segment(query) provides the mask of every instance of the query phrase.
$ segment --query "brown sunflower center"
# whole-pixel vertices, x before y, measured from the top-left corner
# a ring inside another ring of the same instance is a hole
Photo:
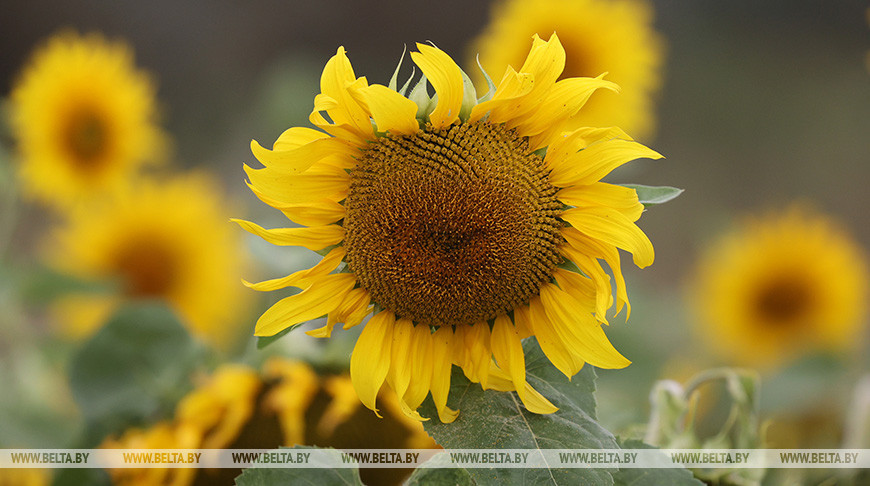
[[[812,305],[812,297],[809,287],[800,279],[783,276],[772,280],[763,286],[757,294],[755,301],[755,308],[759,315],[763,317],[765,321],[774,325],[780,325],[800,320],[809,310]]]
[[[107,127],[99,115],[89,110],[82,110],[81,112],[72,115],[65,129],[64,136],[64,141],[67,149],[76,163],[84,168],[93,167],[106,150],[108,139]]]
[[[480,122],[461,124],[438,130],[429,128],[413,136],[389,136],[381,138],[363,153],[352,174],[345,218],[347,262],[361,284],[379,305],[415,322],[434,326],[472,324],[490,319],[528,302],[549,279],[560,260],[556,247],[561,240],[558,216],[561,206],[555,197],[556,189],[549,184],[542,158],[529,151],[527,140],[501,126]]]
[[[121,278],[124,286],[124,292],[131,297],[158,297],[165,296],[172,288],[177,280],[179,263],[175,252],[166,243],[142,237],[142,241],[133,241],[124,246],[114,258],[114,269]]]

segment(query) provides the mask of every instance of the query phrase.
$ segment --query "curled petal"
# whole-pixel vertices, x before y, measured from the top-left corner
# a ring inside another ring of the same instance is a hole
[[[321,77],[321,93],[335,101],[334,105],[326,110],[335,125],[346,127],[358,137],[364,140],[374,140],[374,135],[370,120],[370,114],[365,106],[354,99],[348,88],[355,83],[357,87],[366,85],[365,78],[356,78],[351,64],[343,47],[339,47],[335,55],[327,62]]]
[[[306,228],[287,228],[265,229],[254,223],[237,219],[230,219],[247,231],[260,237],[272,244],[286,246],[301,246],[316,251],[338,244],[344,239],[344,227],[337,225],[330,225]]]
[[[322,260],[312,268],[299,271],[283,278],[273,279],[257,283],[251,283],[243,281],[244,285],[255,290],[262,291],[270,291],[285,288],[292,285],[301,288],[309,287],[316,280],[328,274],[337,268],[346,253],[344,247],[336,247],[329,252]]]
[[[351,274],[337,274],[326,276],[314,282],[301,293],[284,298],[272,306],[258,319],[255,329],[255,336],[271,336],[291,326],[321,317],[335,309],[341,301],[346,293],[350,291],[356,283],[356,277]]]
[[[432,365],[431,394],[440,419],[444,423],[452,423],[458,415],[458,411],[455,411],[446,406],[449,391],[452,363],[449,357],[453,334],[452,329],[448,326],[440,326],[431,338],[432,348]]]
[[[593,184],[618,167],[630,161],[642,158],[657,159],[663,158],[660,154],[639,143],[626,140],[613,139],[592,144],[586,148],[563,158],[547,157],[548,166],[552,168],[550,175],[550,183],[558,187],[566,187],[576,185]]]
[[[438,99],[436,106],[429,116],[432,124],[435,129],[449,126],[458,120],[463,100],[463,81],[462,72],[458,65],[444,52],[432,46],[418,43],[417,47],[419,51],[410,53],[413,60],[418,66],[435,89]]]
[[[372,85],[359,90],[360,95],[366,102],[370,109],[375,123],[379,132],[388,132],[403,135],[412,135],[420,131],[419,123],[416,118],[417,106],[414,102],[387,87],[379,85]]]
[[[392,341],[395,318],[391,311],[382,311],[374,316],[365,326],[357,341],[351,356],[350,371],[352,383],[361,402],[368,408],[372,410],[380,417],[379,413],[376,407],[376,399],[390,369],[391,363]]]
[[[609,369],[616,368],[623,368],[631,362],[622,356],[613,346],[602,330],[601,325],[593,319],[591,313],[569,295],[554,285],[546,284],[541,289],[541,301],[547,315],[550,319],[556,334],[569,352],[597,367]],[[577,368],[569,377],[580,370]]]
[[[610,208],[600,207],[591,207],[587,208],[575,208],[564,211],[560,217],[582,233],[601,241],[632,253],[634,262],[639,268],[643,268],[653,263],[654,257],[654,250],[652,244],[646,234],[621,212]]]

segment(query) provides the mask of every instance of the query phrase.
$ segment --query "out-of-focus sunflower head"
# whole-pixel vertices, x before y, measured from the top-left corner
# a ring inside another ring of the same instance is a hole
[[[104,322],[118,305],[130,300],[155,299],[164,301],[176,312],[192,334],[214,345],[227,347],[244,335],[245,319],[251,300],[240,281],[247,260],[242,238],[227,222],[225,215],[231,211],[216,182],[203,172],[162,179],[143,179],[127,184],[113,195],[79,207],[44,243],[47,263],[59,271],[80,279],[110,281],[116,284],[117,292],[69,294],[54,304],[54,313],[64,332],[74,337],[88,335]]]
[[[97,195],[114,191],[144,164],[162,161],[167,145],[167,137],[157,125],[156,89],[150,77],[134,65],[132,49],[123,43],[110,41],[96,33],[81,35],[71,31],[64,31],[52,37],[35,51],[28,65],[24,68],[11,93],[11,123],[16,140],[19,157],[19,172],[25,195],[61,210],[65,210]]]
[[[735,363],[763,368],[774,367],[807,354],[821,351],[850,352],[861,342],[866,310],[868,276],[865,255],[843,228],[825,216],[798,205],[786,210],[751,219],[709,248],[700,261],[690,297],[697,318],[698,328],[712,348],[726,359]]]
[[[574,117],[574,126],[617,126],[641,140],[647,140],[655,134],[655,102],[661,83],[665,49],[663,38],[653,29],[653,7],[647,0],[504,0],[493,3],[490,22],[470,45],[468,51],[468,65],[475,65],[477,58],[485,70],[498,81],[508,66],[518,69],[525,59],[528,39],[535,34],[545,39],[555,32],[567,50],[563,77],[595,77],[607,72],[606,78],[623,88],[619,94],[602,90],[592,96],[583,110]],[[483,76],[477,73],[475,81],[480,88],[485,86]]]
[[[437,448],[418,422],[405,416],[399,408],[397,400],[384,395],[385,402],[394,404],[386,406],[385,419],[379,419],[369,410],[361,406],[348,377],[341,374],[320,374],[303,362],[274,357],[266,362],[260,372],[244,365],[223,365],[211,375],[200,380],[199,385],[178,403],[173,420],[160,422],[149,428],[128,430],[117,438],[109,437],[101,444],[102,448],[225,449],[268,449],[283,446],[308,445],[349,449],[378,448]],[[116,484],[133,486],[170,483],[179,486],[195,484],[224,484],[239,474],[239,470],[163,469],[118,469],[110,471]],[[360,473],[366,484],[400,484],[410,471],[399,469],[362,469]]]

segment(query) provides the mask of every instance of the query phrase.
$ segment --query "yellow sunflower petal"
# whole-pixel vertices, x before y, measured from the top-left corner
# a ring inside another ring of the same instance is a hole
[[[256,283],[242,282],[248,287],[260,291],[270,291],[285,288],[292,285],[301,288],[305,288],[312,284],[314,280],[318,279],[328,274],[337,268],[346,253],[344,247],[336,247],[329,252],[325,257],[312,268],[299,271],[285,277]]]
[[[529,384],[526,382],[522,388],[522,392],[518,389],[514,390],[514,385],[507,373],[493,363],[490,371],[487,389],[492,389],[500,391],[517,391],[526,409],[534,413],[541,414],[549,414],[558,411],[558,407],[555,406]]]
[[[317,140],[329,138],[328,134],[306,127],[291,127],[283,132],[277,139],[273,145],[273,150],[278,151],[289,151],[300,147]]]
[[[522,399],[525,391],[526,378],[524,355],[520,338],[514,326],[506,315],[503,314],[495,318],[491,336],[492,353],[500,368],[506,372]]]
[[[342,274],[328,275],[316,281],[301,293],[284,298],[271,307],[258,319],[255,329],[255,336],[271,336],[291,326],[317,318],[327,314],[339,305],[345,294],[351,290],[356,283],[355,275],[346,273]]]
[[[453,331],[449,326],[440,326],[431,338],[432,348],[432,365],[431,392],[440,420],[444,423],[452,423],[458,415],[458,411],[455,411],[446,406],[450,385],[452,363],[449,357],[452,343]]]
[[[603,258],[610,267],[615,279],[616,287],[617,306],[616,313],[620,312],[624,304],[627,308],[627,313],[626,318],[630,317],[630,306],[623,274],[621,268],[621,258],[619,253],[615,246],[600,241],[586,236],[576,229],[577,228],[563,228],[562,233],[568,243],[580,251],[585,252],[598,258]]]
[[[426,357],[418,354],[420,341],[417,327],[425,327],[424,332],[428,332],[428,326],[416,326],[408,319],[398,319],[394,327],[392,345],[391,367],[387,376],[387,381],[391,388],[395,391],[399,406],[403,414],[418,421],[425,420],[416,410],[428,392],[429,379],[418,380],[420,368],[419,361]],[[412,405],[406,400],[406,396],[413,385],[418,396],[422,390],[422,396],[414,397],[420,401]],[[420,387],[425,381],[425,389]]]
[[[255,157],[265,166],[290,174],[297,174],[303,172],[316,162],[326,157],[336,155],[350,158],[359,155],[359,149],[348,145],[335,138],[328,137],[318,139],[295,148],[283,150],[268,150],[254,140],[251,141],[251,150]]]
[[[597,295],[597,290],[594,282],[588,277],[575,272],[559,268],[556,268],[553,273],[554,278],[560,287],[585,306],[592,307],[596,307]]]
[[[492,111],[497,112],[495,119],[508,118],[506,115],[499,116],[504,111],[518,102],[517,100],[527,95],[535,86],[533,74],[525,73],[519,73],[509,66],[503,78],[499,84],[496,92],[491,100],[475,105],[472,109],[469,120],[473,122],[478,121],[488,114],[490,115],[490,120],[496,122],[492,117]]]
[[[538,296],[530,300],[530,322],[537,340],[542,350],[556,368],[570,379],[586,364],[576,351],[570,348],[568,344],[556,329],[542,302],[542,297]]]
[[[563,158],[552,159],[548,157],[552,171],[550,175],[550,181],[554,186],[561,187],[584,184],[593,184],[616,168],[630,161],[642,158],[657,159],[663,158],[660,154],[639,143],[625,140],[614,139],[595,143],[580,151]]]
[[[546,284],[541,289],[541,301],[546,313],[550,317],[554,330],[569,351],[591,364],[600,368],[614,369],[626,367],[631,363],[614,348],[604,333],[599,323],[594,320],[590,312],[568,294],[552,284]],[[578,367],[570,377],[577,372]]]
[[[451,362],[461,367],[469,379],[476,382],[477,380],[473,379],[473,370],[468,357],[468,349],[464,344],[466,340],[466,335],[469,331],[469,326],[456,326],[453,335],[452,342],[460,344],[451,348]]]
[[[418,107],[413,101],[382,85],[371,85],[358,91],[366,102],[379,132],[388,132],[398,135],[412,135],[420,131],[419,124],[416,117]]]
[[[473,326],[456,326],[453,337],[453,363],[460,366],[468,379],[475,383],[483,383],[489,369],[489,353],[488,332],[485,336],[481,329],[489,326],[485,323],[478,323]],[[487,342],[482,342],[485,337]],[[483,358],[486,352],[486,359]]]
[[[345,53],[344,47],[339,47],[335,55],[326,64],[321,79],[321,93],[335,100],[335,106],[326,110],[335,125],[352,127],[355,134],[363,140],[374,140],[374,135],[370,120],[370,114],[348,91],[349,86],[359,80],[355,75],[351,64]]]
[[[531,326],[529,323],[529,305],[522,305],[517,307],[513,310],[514,318],[514,325],[520,338],[523,339],[532,335]]]
[[[533,36],[533,45],[525,62],[517,75],[510,75],[510,70],[503,79],[491,100],[480,104],[472,112],[472,119],[478,119],[489,111],[490,121],[497,123],[505,123],[513,127],[525,121],[525,115],[539,106],[551,89],[564,68],[565,62],[565,52],[555,32],[548,41],[544,41],[536,35]]]
[[[273,200],[274,204],[269,204],[273,207],[280,210],[287,218],[296,223],[306,226],[321,226],[333,223],[345,217],[346,213],[345,207],[339,203],[329,199],[321,199],[321,200],[309,203],[299,204],[284,204]]]
[[[520,71],[526,73],[530,73],[534,75],[536,84],[536,89],[542,91],[550,89],[562,73],[564,69],[566,57],[565,51],[555,31],[547,41],[542,40],[537,34],[533,35],[533,42],[532,47]]]
[[[410,52],[411,57],[435,89],[438,99],[437,105],[430,115],[430,121],[435,129],[449,126],[458,120],[463,98],[463,81],[461,69],[446,53],[435,47],[418,43],[417,47],[420,52]]]
[[[492,353],[490,346],[490,330],[489,325],[485,322],[481,322],[469,327],[469,332],[466,336],[465,344],[468,359],[466,363],[474,370],[472,374],[476,377],[472,381],[479,382],[485,389],[489,371]]]
[[[326,338],[330,337],[334,326],[340,322],[345,322],[344,329],[347,329],[360,323],[365,316],[369,314],[371,310],[368,306],[370,302],[370,295],[364,288],[355,288],[346,294],[339,305],[332,311],[328,314],[327,323],[320,328],[306,331],[309,336],[320,338]]]
[[[237,219],[230,219],[247,231],[260,237],[272,244],[286,246],[301,246],[316,251],[340,243],[344,238],[344,227],[337,225],[330,225],[306,228],[279,228],[267,230],[254,223]]]
[[[370,306],[371,298],[369,292],[364,289],[360,288],[351,291],[347,297],[347,302],[343,303],[345,311],[344,318],[345,322],[344,329],[348,329],[361,323],[364,317],[372,311]]]
[[[639,268],[643,268],[653,263],[654,257],[654,249],[649,239],[643,231],[624,215],[620,212],[606,207],[590,207],[588,208],[575,208],[564,211],[560,217],[584,234],[632,253],[634,262]]]
[[[349,189],[349,174],[340,168],[332,166],[321,166],[313,171],[314,167],[299,175],[284,174],[268,168],[254,169],[245,165],[244,169],[250,181],[249,187],[261,199],[266,198],[270,201],[276,201],[282,204],[289,205],[309,203],[325,199],[329,199],[337,202],[345,198]]]
[[[338,317],[337,319],[336,314],[337,308],[327,314],[327,323],[322,327],[306,331],[304,333],[310,336],[317,338],[329,338],[335,326],[338,322]]]
[[[387,381],[390,386],[396,393],[398,397],[402,397],[406,391],[411,381],[411,365],[412,339],[414,327],[413,323],[407,318],[396,319],[393,328],[391,350],[391,364],[387,377]]]
[[[368,408],[372,410],[380,417],[379,413],[376,407],[376,398],[386,378],[391,366],[391,348],[395,318],[391,311],[382,311],[374,316],[365,326],[357,341],[351,356],[350,369],[352,383],[362,403]]]
[[[616,84],[599,78],[571,78],[557,82],[534,112],[528,115],[524,121],[516,127],[519,131],[529,137],[530,149],[535,151],[539,148],[548,146],[561,133],[564,122],[578,113],[594,92],[599,89],[607,89],[618,92],[619,88]]]
[[[422,403],[428,394],[431,382],[432,374],[432,357],[431,359],[432,335],[429,326],[421,325],[417,324],[414,328],[412,339],[411,370],[412,379],[401,401],[407,405],[411,410],[416,410]]]
[[[588,127],[584,127],[568,132],[564,132],[559,136],[554,138],[547,149],[545,161],[549,170],[558,165],[562,165],[567,157],[572,156],[580,150],[585,148],[597,142],[616,139],[625,140],[633,140],[623,131],[617,127],[608,127],[602,128]]]
[[[368,139],[360,135],[359,131],[352,125],[345,123],[334,123],[323,116],[322,112],[328,112],[330,110],[335,110],[339,105],[338,101],[331,97],[322,93],[315,96],[314,106],[309,116],[309,120],[312,124],[328,133],[334,137],[345,141],[360,148],[364,148],[369,143]]]
[[[610,278],[606,273],[596,258],[590,256],[594,250],[585,250],[581,243],[577,243],[569,238],[573,236],[569,233],[565,237],[569,244],[560,246],[559,251],[568,259],[577,265],[582,272],[591,279],[596,288],[595,295],[596,302],[595,307],[595,316],[602,322],[607,323],[606,316],[606,310],[612,305],[612,288],[610,282]]]
[[[557,193],[558,199],[565,204],[576,207],[593,206],[604,206],[618,210],[632,221],[638,221],[644,209],[643,204],[639,203],[637,192],[632,188],[599,182],[589,185],[573,186],[562,189]]]

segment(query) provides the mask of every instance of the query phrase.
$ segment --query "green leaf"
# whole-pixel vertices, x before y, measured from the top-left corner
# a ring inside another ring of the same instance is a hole
[[[416,73],[416,68],[412,67],[412,72],[411,74],[405,83],[399,91],[397,92],[403,96],[406,96],[409,87]]]
[[[388,85],[389,89],[394,90],[392,91],[397,91],[397,80],[400,69],[405,55],[407,50],[406,46],[403,46],[403,52],[399,60],[396,68],[390,80]]]
[[[674,199],[684,192],[683,189],[667,186],[650,186],[634,184],[619,184],[625,187],[632,188],[637,192],[640,203],[647,207],[664,203]]]
[[[176,317],[164,304],[144,303],[123,307],[87,342],[74,355],[71,362],[70,383],[73,395],[88,425],[89,436],[84,442],[97,443],[106,435],[118,431],[132,423],[140,422],[162,410],[170,410],[187,389],[178,385],[189,383],[188,376],[193,364],[196,351],[188,334]]]
[[[459,468],[453,466],[446,453],[438,453],[426,462],[430,465],[443,464],[444,468],[430,467],[417,467],[405,483],[405,486],[473,486],[475,483],[467,469]]]
[[[419,120],[423,120],[433,111],[436,105],[430,97],[428,93],[428,82],[424,73],[417,83],[411,90],[408,96],[408,98],[418,106],[418,110],[415,117]]]
[[[119,282],[108,280],[84,280],[68,274],[58,272],[46,267],[37,266],[23,269],[27,272],[20,277],[21,295],[25,302],[32,305],[46,304],[68,294],[116,294],[120,286]]]
[[[262,349],[268,346],[287,334],[304,324],[306,324],[311,321],[307,321],[305,322],[296,324],[289,327],[271,336],[258,336],[256,346],[258,350]]]
[[[424,427],[439,445],[449,449],[489,449],[493,448],[514,449],[614,449],[618,447],[613,435],[596,422],[595,400],[593,394],[595,387],[595,372],[591,366],[586,366],[570,381],[549,362],[534,338],[528,338],[523,345],[527,366],[527,379],[531,385],[561,410],[553,414],[539,415],[527,411],[514,392],[483,391],[479,384],[469,382],[458,368],[454,368],[451,383],[449,406],[461,412],[453,424],[444,424],[434,418],[424,423]],[[582,469],[578,468],[542,469],[467,469],[468,473],[477,484],[562,484],[611,485],[612,479],[608,469]],[[428,398],[421,411],[423,416],[437,417],[433,402]]]
[[[471,114],[472,109],[477,103],[476,91],[473,83],[467,74],[461,68],[460,70],[463,81],[463,97],[459,116],[462,121],[467,121]]]
[[[55,474],[51,482],[52,486],[79,486],[83,485],[96,486],[112,486],[112,482],[110,477],[106,471],[101,469],[81,468],[69,468],[65,469],[56,469]]]
[[[685,468],[676,467],[672,468],[623,468],[613,474],[614,486],[656,486],[660,485],[679,486],[701,486],[705,484],[693,477],[692,472]],[[629,439],[625,440],[619,439],[619,445],[625,449],[656,449],[655,447],[638,440]]]
[[[478,100],[478,104],[487,101],[491,100],[495,93],[497,89],[491,78],[487,72],[480,63],[478,54],[476,59],[478,66],[482,73],[484,77],[488,87],[488,92],[479,99]]]
[[[263,486],[301,484],[307,484],[321,486],[345,486],[349,485],[364,486],[360,478],[358,468],[339,468],[335,469],[317,468],[246,468],[235,481],[235,486]],[[280,448],[284,449],[317,449],[323,451],[332,451],[336,457],[336,462],[340,462],[340,451],[329,448],[319,448],[307,446],[296,446],[292,448]]]

